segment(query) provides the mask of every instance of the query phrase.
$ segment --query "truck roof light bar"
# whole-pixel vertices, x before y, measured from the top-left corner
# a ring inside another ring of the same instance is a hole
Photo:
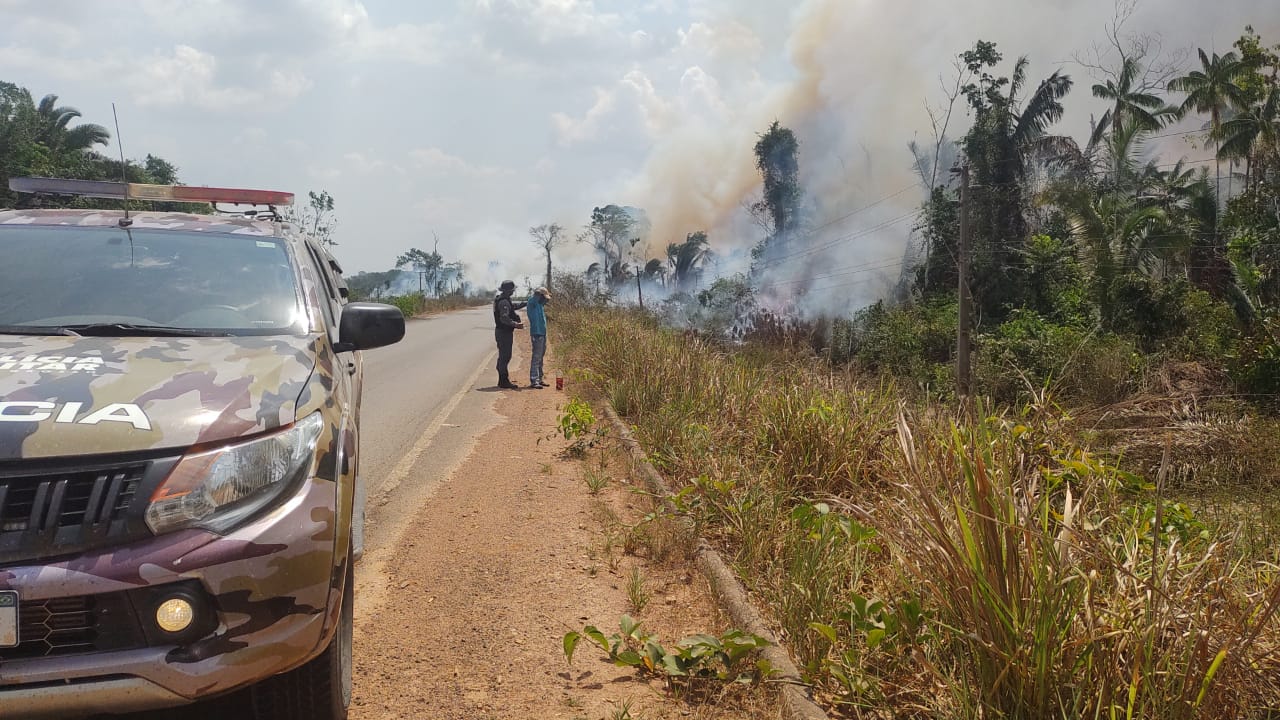
[[[40,194],[68,195],[123,200],[127,199],[174,202],[217,203],[280,206],[293,205],[295,194],[281,191],[148,184],[28,177],[10,178],[9,187],[13,192]]]

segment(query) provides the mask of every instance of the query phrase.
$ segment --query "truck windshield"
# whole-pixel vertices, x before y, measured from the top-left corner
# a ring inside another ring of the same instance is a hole
[[[283,242],[260,236],[144,229],[13,226],[0,227],[0,334],[189,335],[267,335],[299,332],[304,326],[295,274]]]

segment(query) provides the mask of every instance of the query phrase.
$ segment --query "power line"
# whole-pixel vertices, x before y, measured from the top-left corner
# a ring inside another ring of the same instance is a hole
[[[821,230],[841,222],[849,218],[901,195],[917,187],[916,182],[877,200],[869,204],[848,212],[823,224],[809,230],[804,237],[812,236]]]
[[[901,268],[910,262],[900,259],[892,261],[881,261],[877,264],[870,263],[835,272],[809,276],[800,279],[763,283],[761,287],[780,287],[808,283],[814,281],[854,275],[882,270]]]
[[[886,228],[917,215],[919,211],[914,209],[913,211],[871,227],[842,236],[823,244],[781,256],[762,258],[768,263],[779,263],[799,257],[806,256],[838,245],[850,240],[856,239]]]

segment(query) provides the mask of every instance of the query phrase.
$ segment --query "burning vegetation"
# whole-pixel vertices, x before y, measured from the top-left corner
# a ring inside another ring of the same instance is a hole
[[[872,227],[911,222],[914,232],[891,256],[854,260],[831,251],[859,238],[838,217],[813,214],[802,183],[803,137],[777,122],[758,135],[754,150],[761,194],[741,208],[760,231],[747,249],[700,230],[669,248],[665,266],[631,250],[649,245],[628,223],[640,214],[613,206],[596,209],[584,238],[610,237],[592,271],[557,274],[557,324],[582,379],[635,427],[650,456],[677,488],[677,506],[727,552],[832,713],[847,717],[1265,717],[1279,707],[1280,585],[1275,576],[1280,376],[1280,144],[1275,143],[1280,50],[1249,28],[1227,54],[1198,53],[1191,70],[1172,72],[1115,28],[1116,63],[1100,66],[1090,92],[1107,106],[1082,144],[1056,132],[1076,81],[1061,70],[1036,81],[1025,58],[1008,63],[995,44],[981,41],[960,56],[951,104],[968,110],[971,126],[954,142],[941,121],[932,147],[912,146],[919,182],[849,211],[875,210]],[[972,391],[958,398],[956,352],[961,302],[972,301]],[[1194,138],[1208,158],[1143,150],[1167,137]],[[901,213],[881,210],[916,193],[924,202]],[[969,174],[967,193],[950,171],[954,165]]]

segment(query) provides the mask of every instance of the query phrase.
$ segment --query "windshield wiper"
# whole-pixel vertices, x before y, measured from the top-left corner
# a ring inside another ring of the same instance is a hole
[[[224,337],[230,334],[222,331],[201,330],[157,325],[142,325],[127,323],[88,323],[68,325],[52,329],[55,334],[62,334],[86,336],[117,337]]]
[[[12,325],[10,326],[0,326],[0,335],[48,336],[53,335],[80,336],[80,333],[68,328],[41,326]]]

